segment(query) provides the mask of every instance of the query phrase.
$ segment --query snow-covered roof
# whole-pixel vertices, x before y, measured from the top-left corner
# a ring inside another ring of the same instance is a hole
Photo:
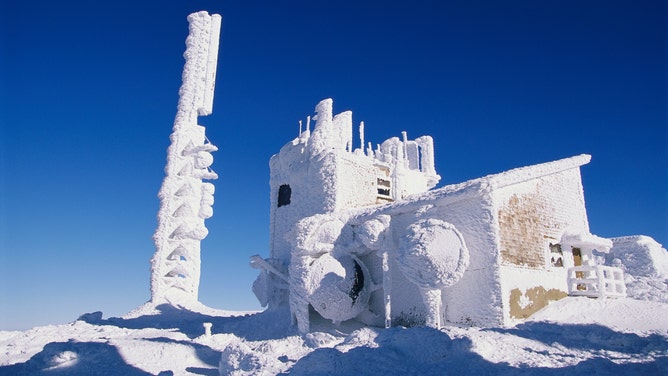
[[[582,166],[586,164],[591,160],[591,156],[587,154],[570,157],[555,161],[534,165],[512,169],[507,171],[474,179],[461,183],[450,185],[428,192],[424,195],[430,195],[434,198],[445,196],[474,194],[482,190],[488,191],[516,184],[550,175]]]
[[[487,192],[497,189],[550,175],[582,166],[590,162],[591,156],[587,154],[582,154],[576,156],[534,165],[512,169],[501,173],[493,174],[459,183],[449,185],[426,192],[407,197],[403,200],[362,210],[363,214],[389,209],[403,211],[413,207],[417,203],[421,205],[428,201],[438,205],[448,204],[460,200],[480,196]]]
[[[567,229],[561,237],[560,243],[569,245],[575,247],[587,249],[595,249],[601,252],[608,253],[614,244],[611,240],[597,236],[587,232],[575,231]]]
[[[488,181],[494,188],[499,188],[539,178],[571,169],[577,168],[590,162],[591,156],[586,154],[579,155],[550,162],[529,166],[514,169],[500,173],[486,176],[480,179]]]

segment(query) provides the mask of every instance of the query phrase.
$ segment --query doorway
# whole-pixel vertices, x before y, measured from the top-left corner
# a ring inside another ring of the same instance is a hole
[[[582,253],[580,248],[573,247],[572,249],[573,259],[574,265],[575,267],[582,266]],[[582,271],[576,271],[575,274],[576,278],[580,279],[584,279],[585,275],[586,274]],[[578,284],[576,289],[582,291],[586,290],[586,286],[583,284]]]

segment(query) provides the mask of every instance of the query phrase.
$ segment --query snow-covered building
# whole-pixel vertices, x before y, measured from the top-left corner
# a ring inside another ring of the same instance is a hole
[[[260,301],[271,309],[288,306],[301,332],[309,331],[311,318],[318,316],[336,322],[354,319],[370,325],[384,326],[425,324],[438,327],[446,322],[487,326],[506,325],[525,318],[552,301],[569,295],[621,296],[625,294],[621,269],[597,266],[592,251],[608,252],[612,241],[590,234],[579,168],[590,161],[590,156],[584,155],[517,169],[431,190],[441,180],[434,168],[433,139],[427,135],[410,141],[404,131],[402,138],[391,138],[374,148],[364,143],[364,123],[359,126],[359,147],[354,147],[352,115],[349,111],[333,116],[331,98],[316,105],[313,131],[309,119],[297,138],[285,145],[271,160],[270,258],[254,256],[250,263],[261,271],[252,289]]]

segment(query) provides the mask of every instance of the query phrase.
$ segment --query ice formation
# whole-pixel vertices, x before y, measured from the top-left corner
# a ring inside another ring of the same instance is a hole
[[[212,204],[215,185],[204,181],[216,179],[218,175],[210,169],[213,159],[212,153],[218,149],[205,136],[205,127],[198,124],[198,116],[205,116],[212,113],[219,39],[222,16],[202,11],[188,15],[189,34],[186,40],[185,62],[179,94],[178,106],[167,154],[166,174],[159,192],[160,204],[158,215],[158,225],[153,237],[156,251],[151,261],[151,302],[197,300],[200,275],[200,241],[209,234],[204,221],[213,215]]]
[[[270,159],[270,254],[268,258],[253,256],[250,264],[261,271],[252,288],[263,307],[288,309],[300,333],[309,332],[312,318],[318,316],[336,323],[352,320],[376,326],[411,325],[441,326],[447,322],[472,325],[503,325],[527,318],[546,305],[565,296],[618,297],[627,295],[622,267],[598,264],[596,252],[610,253],[612,241],[590,234],[579,168],[590,161],[588,154],[521,168],[432,190],[441,178],[435,171],[433,139],[427,135],[409,141],[406,131],[375,146],[365,140],[365,123],[359,123],[359,147],[355,147],[351,110],[334,115],[332,99],[325,99],[316,105],[314,115],[299,123],[299,135]],[[197,124],[199,116],[211,114],[220,24],[220,16],[199,12],[188,16],[190,25],[180,98],[167,158],[166,176],[159,194],[161,202],[155,236],[156,252],[152,260],[151,302],[197,302],[200,266],[200,242],[208,233],[204,222],[212,213],[214,185],[204,181],[218,178],[210,168],[216,148],[205,136],[205,128]]]
[[[619,267],[624,270],[628,296],[640,300],[648,300],[668,303],[668,253],[664,247],[649,236],[638,235],[612,238],[612,247],[609,253],[604,255],[605,265]]]
[[[590,234],[579,168],[590,161],[590,156],[582,155],[542,164],[520,168],[432,190],[440,178],[435,172],[432,137],[424,136],[410,141],[406,133],[365,149],[364,122],[359,125],[359,148],[354,148],[352,111],[333,115],[331,98],[316,105],[314,116],[307,117],[305,131],[301,122],[298,136],[271,158],[270,258],[253,257],[250,263],[261,271],[252,288],[261,303],[270,309],[288,307],[300,332],[308,332],[313,314],[336,323],[354,319],[365,324],[383,326],[424,324],[438,328],[446,322],[474,325],[502,325],[526,318],[552,301],[570,295],[605,297],[625,296],[623,269],[597,264],[594,252],[609,252],[613,242]],[[311,119],[317,120],[311,131]]]

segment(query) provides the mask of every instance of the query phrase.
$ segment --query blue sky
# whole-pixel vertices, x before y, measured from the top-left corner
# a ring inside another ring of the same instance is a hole
[[[268,255],[269,157],[298,134],[298,121],[311,114],[317,101],[332,96],[336,112],[352,110],[355,121],[365,120],[366,140],[378,143],[405,130],[413,138],[427,133],[435,138],[436,167],[446,185],[505,170],[585,153],[594,157],[581,171],[591,231],[603,237],[645,234],[668,246],[668,105],[667,10],[665,1],[305,1],[118,1],[110,2],[26,0],[0,3],[0,330],[72,321],[82,313],[100,310],[107,316],[119,316],[149,299],[149,261],[155,249],[151,237],[155,229],[159,190],[178,97],[189,13],[200,10],[223,14],[223,21],[213,116],[199,118],[218,148],[213,167],[218,174],[214,217],[206,222],[211,234],[202,243],[201,301],[213,307],[235,310],[260,308],[250,290],[257,272],[247,265],[252,254]]]

